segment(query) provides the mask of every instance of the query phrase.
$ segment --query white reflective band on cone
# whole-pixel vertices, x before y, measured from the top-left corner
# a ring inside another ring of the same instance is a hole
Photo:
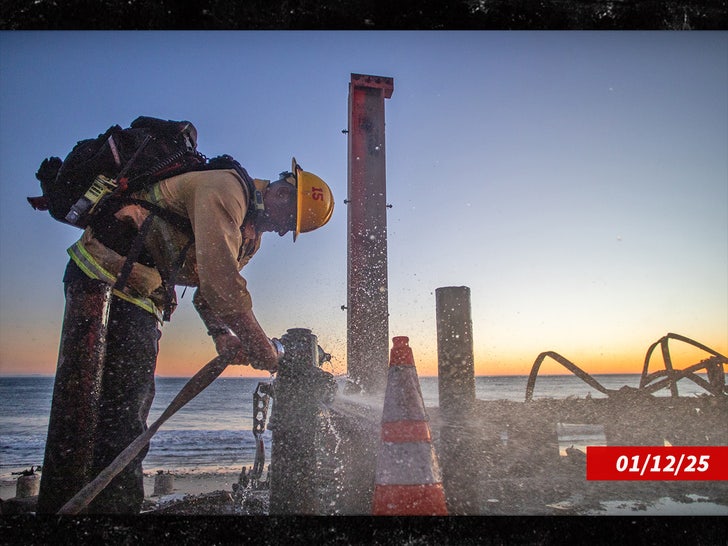
[[[383,442],[378,459],[375,484],[380,485],[416,485],[441,483],[441,477],[438,463],[431,442],[395,443]]]
[[[414,366],[390,366],[388,372],[387,385],[385,394],[383,411],[384,421],[418,420],[427,421],[427,417],[416,370]]]

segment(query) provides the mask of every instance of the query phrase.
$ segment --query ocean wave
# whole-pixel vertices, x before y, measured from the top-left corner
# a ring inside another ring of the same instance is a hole
[[[149,451],[145,460],[145,466],[159,467],[166,466],[174,467],[180,465],[186,466],[203,465],[233,464],[237,463],[244,464],[254,460],[256,449],[255,438],[251,430],[196,430],[174,429],[172,430],[161,430],[151,439]],[[270,452],[271,433],[267,430],[263,435],[263,441],[267,452]]]
[[[151,441],[144,467],[205,466],[250,464],[255,454],[255,444],[252,432],[252,394],[259,380],[244,378],[220,378],[164,424]],[[0,378],[0,468],[18,470],[42,464],[53,388],[53,378],[24,377],[20,378]],[[524,401],[527,376],[478,376],[475,381],[477,398],[481,400],[503,400]],[[602,396],[578,378],[571,376],[544,376],[537,379],[534,397],[561,399],[571,396],[584,397],[587,393],[596,398]],[[181,378],[157,378],[157,393],[148,422],[153,422],[188,380]],[[602,441],[603,433],[584,425],[571,425],[560,430],[560,442],[579,445]],[[426,407],[437,407],[439,400],[437,377],[420,377],[420,384]],[[638,386],[640,375],[594,375],[606,388],[618,388],[625,385]],[[702,391],[693,382],[680,381],[680,396],[690,396]],[[266,452],[270,454],[271,432],[267,430],[263,436]],[[670,395],[666,389],[661,395]]]
[[[45,434],[37,434],[9,433],[0,436],[0,468],[13,468],[37,466],[42,464],[43,460],[45,444]]]

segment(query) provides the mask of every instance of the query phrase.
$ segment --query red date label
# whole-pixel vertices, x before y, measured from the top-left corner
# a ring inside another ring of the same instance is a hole
[[[688,480],[692,481],[715,480],[728,480],[728,447],[720,446],[702,447],[698,446],[645,447],[639,446],[587,446],[586,469],[586,480]]]

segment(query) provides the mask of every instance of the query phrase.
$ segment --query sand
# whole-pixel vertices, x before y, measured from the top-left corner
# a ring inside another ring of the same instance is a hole
[[[233,484],[237,483],[240,473],[239,471],[222,470],[220,471],[205,471],[176,470],[167,472],[173,476],[172,482],[173,482],[172,494],[183,495],[197,495],[211,492],[219,490],[229,491],[233,491]],[[154,495],[154,484],[157,473],[145,472],[144,486],[145,488],[145,498],[154,498],[161,495]]]
[[[175,498],[182,498],[189,495],[200,495],[218,491],[227,491],[232,492],[233,486],[238,480],[241,472],[229,468],[221,469],[181,469],[165,472],[172,475],[172,491],[161,495],[155,494],[155,479],[158,471],[145,471],[144,483],[145,493],[145,499],[150,502],[171,501]],[[16,496],[18,476],[14,476],[9,472],[0,476],[0,498],[4,501]]]
[[[583,470],[565,467],[561,474],[523,479],[496,480],[482,484],[488,493],[483,510],[483,515],[634,515],[728,516],[728,489],[725,482],[695,482],[691,484],[672,482],[633,483],[619,482],[590,483],[583,481]],[[159,469],[144,472],[145,500],[144,511],[166,510],[175,513],[230,514],[234,491],[233,486],[238,483],[240,472],[232,468],[197,467],[164,471],[167,482],[171,481],[171,490],[154,491]],[[16,477],[7,472],[0,477],[0,498],[4,501],[16,496]]]

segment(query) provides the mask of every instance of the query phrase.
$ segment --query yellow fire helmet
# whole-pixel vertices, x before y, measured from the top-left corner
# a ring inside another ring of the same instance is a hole
[[[333,195],[328,185],[320,178],[312,173],[303,170],[294,157],[292,163],[293,182],[297,189],[297,209],[296,228],[293,234],[294,242],[300,233],[310,232],[326,224],[332,216],[334,205]]]

